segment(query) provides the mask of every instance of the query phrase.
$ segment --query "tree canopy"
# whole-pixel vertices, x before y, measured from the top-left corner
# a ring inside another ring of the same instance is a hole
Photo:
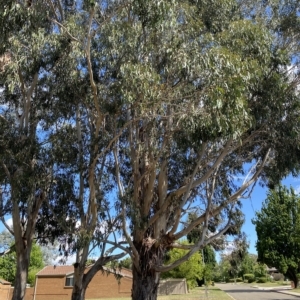
[[[225,233],[236,232],[242,221],[241,200],[249,196],[255,183],[260,179],[262,183],[272,186],[288,173],[298,174],[299,168],[299,101],[297,68],[299,61],[299,1],[175,0],[66,1],[60,0],[22,1],[0,0],[0,202],[0,213],[13,215],[13,229],[9,229],[16,239],[16,253],[20,262],[17,272],[20,277],[14,290],[14,300],[24,298],[24,282],[29,266],[28,259],[34,235],[46,244],[59,237],[62,253],[76,252],[73,300],[82,300],[87,286],[95,272],[104,264],[127,254],[131,256],[133,272],[133,299],[156,300],[160,272],[170,271]],[[165,251],[176,248],[188,250],[184,256],[164,266]],[[85,275],[84,270],[91,246],[101,248],[99,258]],[[201,226],[201,233],[195,244],[181,245],[179,241],[196,227]],[[188,212],[196,212],[197,218],[186,222]],[[123,251],[118,255],[111,255],[116,247]]]
[[[300,248],[300,198],[291,187],[290,190],[286,187],[279,185],[275,189],[269,190],[267,197],[262,207],[261,211],[256,213],[256,217],[253,220],[256,230],[258,239],[256,245],[259,261],[266,264],[270,267],[275,267],[293,281],[296,288],[298,285],[298,277],[300,262],[299,252]]]

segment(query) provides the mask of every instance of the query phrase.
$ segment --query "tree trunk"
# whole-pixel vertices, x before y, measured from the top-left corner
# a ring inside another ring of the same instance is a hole
[[[85,298],[85,293],[87,285],[84,284],[84,279],[85,263],[81,263],[77,262],[74,265],[74,284],[72,292],[72,296],[71,299],[74,300],[84,300]],[[85,261],[85,257],[80,260]]]
[[[86,289],[83,285],[79,286],[78,285],[74,285],[72,293],[72,295],[71,299],[74,300],[83,300],[85,299],[85,295]]]
[[[134,264],[132,268],[133,274],[132,300],[156,300],[157,298],[158,289],[160,277],[160,273],[155,272],[154,268],[156,265],[160,265],[163,255],[163,249],[157,248],[153,245],[148,243],[147,238],[141,247],[137,247],[140,257],[139,266],[140,270],[138,270]]]
[[[80,264],[78,262],[74,264],[74,286],[72,292],[71,300],[84,300],[85,298],[85,293],[88,286],[91,281],[97,272],[102,269],[103,265],[104,265],[108,262],[114,260],[116,260],[123,257],[127,253],[121,253],[117,255],[109,256],[100,256],[96,262],[86,270],[86,268],[85,264],[87,256],[88,251],[82,251],[87,254],[80,257],[84,262],[85,263]]]
[[[17,265],[16,274],[15,278],[13,295],[12,300],[21,300],[25,299],[26,287],[28,275],[29,263],[29,255],[30,251],[31,250],[26,247],[20,251],[16,250],[17,260]]]
[[[293,269],[290,268],[290,270],[289,268],[285,274],[293,283],[293,287],[292,285],[293,288],[298,288],[299,282],[297,275],[297,270]]]
[[[138,272],[134,266],[133,267],[133,279],[132,296],[132,300],[155,300],[157,299],[157,295],[159,282],[159,274],[154,272],[152,273],[149,272],[147,275],[143,275]]]
[[[294,288],[298,288],[299,281],[296,273],[292,272],[289,274],[291,274],[291,278],[289,278],[293,281],[294,285]]]

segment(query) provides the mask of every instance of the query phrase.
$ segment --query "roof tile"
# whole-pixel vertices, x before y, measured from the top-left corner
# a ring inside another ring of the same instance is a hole
[[[69,265],[57,266],[53,265],[55,266],[47,266],[37,273],[37,276],[60,276],[69,275],[73,273],[74,273],[74,267],[73,265]],[[105,267],[103,267],[104,270],[112,273],[116,273],[126,277],[128,277],[132,278],[132,271],[128,269],[122,268],[123,269],[118,269],[115,271],[112,269]],[[88,268],[91,267],[90,265]]]
[[[48,275],[49,276],[53,276],[58,275],[56,276],[66,275],[74,272],[74,266],[72,265],[67,265],[59,266],[53,265],[55,266],[47,266],[37,273],[37,276],[44,276]]]

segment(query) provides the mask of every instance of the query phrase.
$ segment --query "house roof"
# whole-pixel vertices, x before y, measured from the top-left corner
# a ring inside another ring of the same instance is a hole
[[[63,276],[68,275],[74,273],[74,266],[72,265],[67,265],[59,266],[53,265],[55,266],[47,266],[45,267],[35,275],[40,276]]]
[[[0,279],[0,284],[7,285],[11,285],[11,283],[1,278]]]
[[[57,266],[53,265],[55,266],[47,266],[37,273],[36,276],[48,277],[55,277],[66,276],[70,275],[74,273],[74,267],[73,265],[69,265]],[[122,276],[132,278],[132,271],[124,268],[115,270],[105,267],[103,267],[104,270],[109,272],[118,274]],[[87,268],[91,267],[92,266],[88,266]]]
[[[132,275],[132,271],[128,269],[124,268],[118,269],[115,270],[110,268],[104,267],[103,268],[104,270],[109,272],[118,274],[122,276],[131,278],[133,277]]]

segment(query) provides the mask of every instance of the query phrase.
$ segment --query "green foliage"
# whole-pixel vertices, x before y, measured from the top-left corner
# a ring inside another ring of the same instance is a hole
[[[254,271],[257,266],[257,255],[247,253],[242,262],[241,269],[243,274],[252,273],[254,274],[255,271]]]
[[[16,267],[16,257],[14,252],[12,252],[0,257],[0,278],[2,278],[12,283],[13,283],[15,279]]]
[[[276,188],[268,192],[267,198],[263,204],[261,211],[256,213],[256,218],[252,221],[256,229],[258,240],[256,246],[258,253],[258,260],[270,266],[276,267],[281,272],[289,277],[297,284],[298,280],[296,275],[299,271],[300,259],[299,255],[300,247],[300,197],[296,195],[292,187],[289,191],[286,187],[278,186]]]
[[[31,285],[29,286],[34,286],[36,278],[36,274],[41,270],[39,269],[37,269],[31,268],[28,273],[28,276],[27,283]]]
[[[235,278],[241,274],[242,268],[242,264],[244,260],[248,253],[248,242],[247,242],[245,234],[243,234],[235,238],[233,245],[233,251],[225,258],[229,261],[230,267],[229,272],[231,276]]]
[[[197,281],[203,277],[204,267],[202,263],[202,257],[199,253],[195,253],[186,261],[179,266],[170,271],[166,272],[162,274],[162,278],[186,278],[189,289],[191,289],[197,286]],[[165,262],[168,264],[173,262],[179,259],[186,254],[186,250],[178,249],[173,249],[168,252],[169,259]],[[185,241],[184,244],[188,244]]]
[[[256,278],[255,277],[251,277],[248,279],[248,283],[252,283],[256,281]]]
[[[244,274],[243,276],[245,280],[249,280],[251,278],[255,278],[255,275],[253,274]]]
[[[15,251],[12,251],[0,257],[0,277],[12,283],[13,284],[15,280],[16,272],[16,255]],[[44,266],[43,259],[43,254],[40,246],[34,243],[32,247],[32,250],[30,256],[30,261],[29,272],[28,283],[32,285],[34,284],[35,278],[36,273],[40,271]]]
[[[264,283],[268,282],[268,279],[265,277],[259,277],[257,281],[259,283]]]
[[[123,259],[119,262],[119,264],[121,268],[123,267],[129,269],[133,268],[132,267],[132,261],[131,257],[127,257]]]
[[[165,253],[176,241],[195,229],[199,231],[197,251],[207,244],[207,229],[210,233],[209,243],[223,230],[227,234],[237,234],[243,221],[239,199],[248,195],[253,184],[261,177],[263,182],[272,186],[291,171],[296,175],[299,170],[299,124],[300,106],[297,75],[289,71],[291,64],[299,62],[299,20],[297,1],[173,0],[132,0],[128,6],[121,1],[86,0],[82,1],[33,1],[31,7],[23,5],[22,1],[0,0],[0,162],[0,183],[5,195],[1,195],[0,216],[15,213],[14,222],[22,227],[32,213],[29,208],[37,209],[37,226],[27,236],[32,238],[36,229],[44,237],[42,243],[53,242],[58,235],[62,241],[60,250],[66,254],[88,248],[94,238],[97,246],[110,235],[95,229],[102,220],[109,228],[132,240],[140,257],[141,274],[154,274],[161,263]],[[236,277],[243,273],[258,273],[250,260],[243,259],[245,250],[238,247],[229,261],[229,271]],[[181,229],[177,228],[187,206],[203,214],[196,217],[197,225],[191,227],[192,219]],[[215,263],[211,247],[203,249],[204,260],[208,266],[204,271],[208,278]],[[281,260],[281,269],[286,269],[293,257]],[[244,185],[233,180],[241,175],[248,180]],[[111,216],[111,208],[115,208],[116,214],[124,217],[123,221]],[[254,164],[247,177],[247,165]],[[117,185],[116,197],[109,197]],[[76,221],[81,219],[81,228],[76,228]],[[48,205],[38,202],[45,197]],[[227,222],[231,226],[225,230],[224,226]],[[20,234],[16,245],[21,245]],[[145,240],[149,247],[144,251]],[[8,60],[2,65],[2,57]]]
[[[34,243],[32,246],[32,249],[30,255],[30,265],[29,269],[41,270],[44,266],[43,255],[41,248],[38,244]]]
[[[267,265],[263,263],[259,262],[256,265],[255,263],[254,271],[255,277],[264,277],[266,275],[266,271]]]

